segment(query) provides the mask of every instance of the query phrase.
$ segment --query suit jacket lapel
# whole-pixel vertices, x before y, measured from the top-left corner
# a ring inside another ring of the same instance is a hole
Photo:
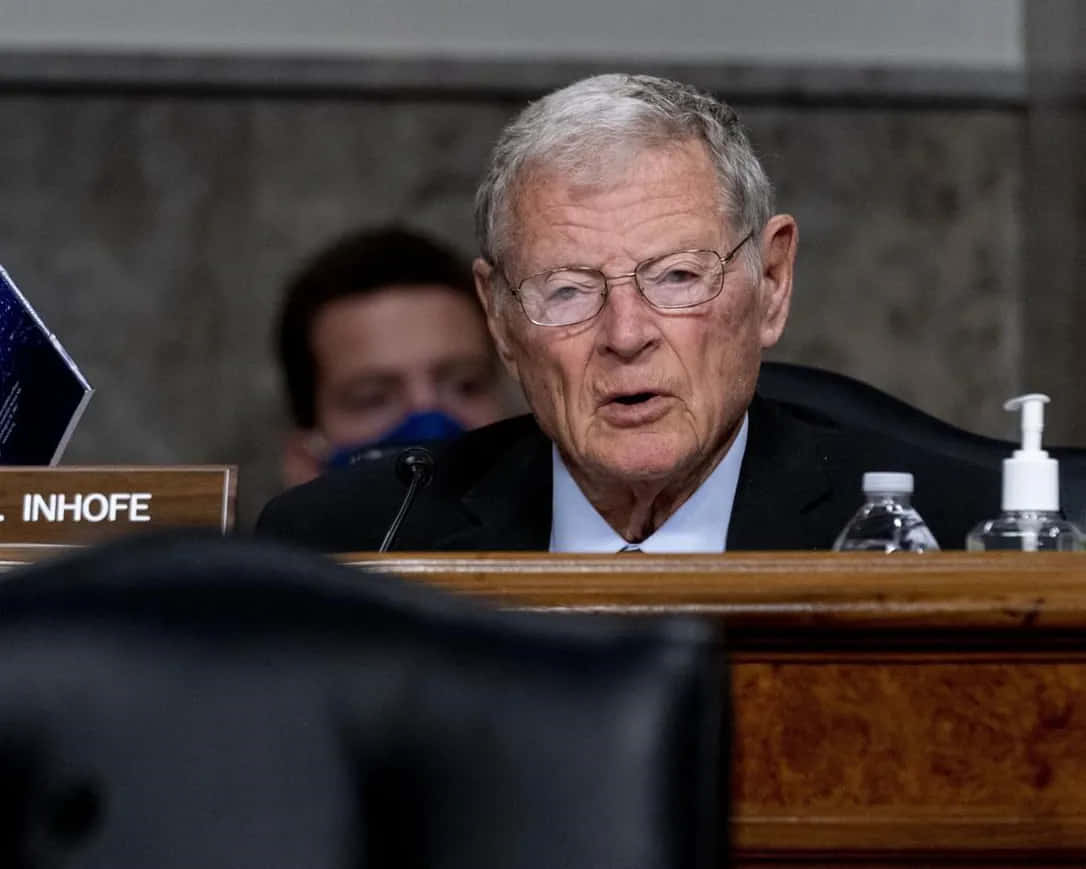
[[[831,507],[834,491],[828,470],[835,445],[832,431],[802,421],[776,403],[756,396],[750,407],[748,444],[741,469],[727,540],[728,550],[828,548],[838,530],[839,516]],[[473,477],[461,499],[463,516],[454,529],[437,538],[434,548],[455,551],[484,550],[507,551],[528,550],[545,551],[549,544],[552,505],[550,441],[534,426]]]
[[[436,548],[461,551],[478,550],[512,551],[525,550],[546,550],[549,545],[552,500],[551,489],[551,443],[536,427],[499,454],[467,490],[461,499],[466,521],[461,527],[439,540]]]
[[[837,529],[830,526],[838,520],[835,515],[830,518],[818,507],[829,502],[833,491],[828,471],[829,449],[825,432],[796,418],[774,403],[756,396],[750,407],[748,443],[741,468],[727,539],[727,550],[753,550],[825,548]]]

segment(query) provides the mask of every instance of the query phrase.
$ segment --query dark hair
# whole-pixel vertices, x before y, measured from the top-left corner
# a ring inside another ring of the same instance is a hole
[[[374,292],[391,286],[408,285],[441,285],[476,298],[469,265],[450,249],[420,234],[396,227],[354,232],[338,240],[309,259],[287,285],[278,323],[277,348],[286,388],[290,411],[296,426],[311,429],[315,424],[316,363],[310,341],[312,325],[320,309],[333,301]]]

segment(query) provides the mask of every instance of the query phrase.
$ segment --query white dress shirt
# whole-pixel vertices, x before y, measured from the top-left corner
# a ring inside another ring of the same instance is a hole
[[[654,533],[637,545],[642,551],[651,553],[724,552],[742,459],[747,442],[748,416],[744,415],[739,431],[725,456],[704,482]],[[570,474],[556,448],[552,446],[552,524],[549,549],[553,552],[615,553],[629,545],[603,518],[588,500]]]

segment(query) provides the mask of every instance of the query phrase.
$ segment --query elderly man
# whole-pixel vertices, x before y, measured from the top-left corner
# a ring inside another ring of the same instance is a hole
[[[402,528],[397,549],[550,549],[554,551],[717,551],[728,549],[827,548],[860,500],[859,481],[864,470],[907,470],[916,476],[919,506],[944,547],[960,547],[968,527],[997,503],[998,481],[987,471],[955,464],[877,435],[841,430],[754,395],[762,352],[779,339],[788,316],[797,239],[796,220],[774,212],[770,185],[733,110],[687,85],[645,76],[605,75],[578,82],[528,106],[503,132],[476,200],[476,222],[482,256],[474,264],[475,281],[500,357],[523,390],[533,415],[486,427],[437,452],[435,476]],[[403,493],[390,465],[379,465],[329,477],[280,497],[265,509],[258,530],[331,550],[372,550],[379,543]]]

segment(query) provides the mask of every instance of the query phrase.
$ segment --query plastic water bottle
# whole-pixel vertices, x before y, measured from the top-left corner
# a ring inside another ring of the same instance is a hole
[[[913,478],[911,473],[869,472],[864,474],[862,484],[865,502],[842,531],[832,547],[836,551],[917,552],[938,551],[940,547],[921,517],[911,505]]]

